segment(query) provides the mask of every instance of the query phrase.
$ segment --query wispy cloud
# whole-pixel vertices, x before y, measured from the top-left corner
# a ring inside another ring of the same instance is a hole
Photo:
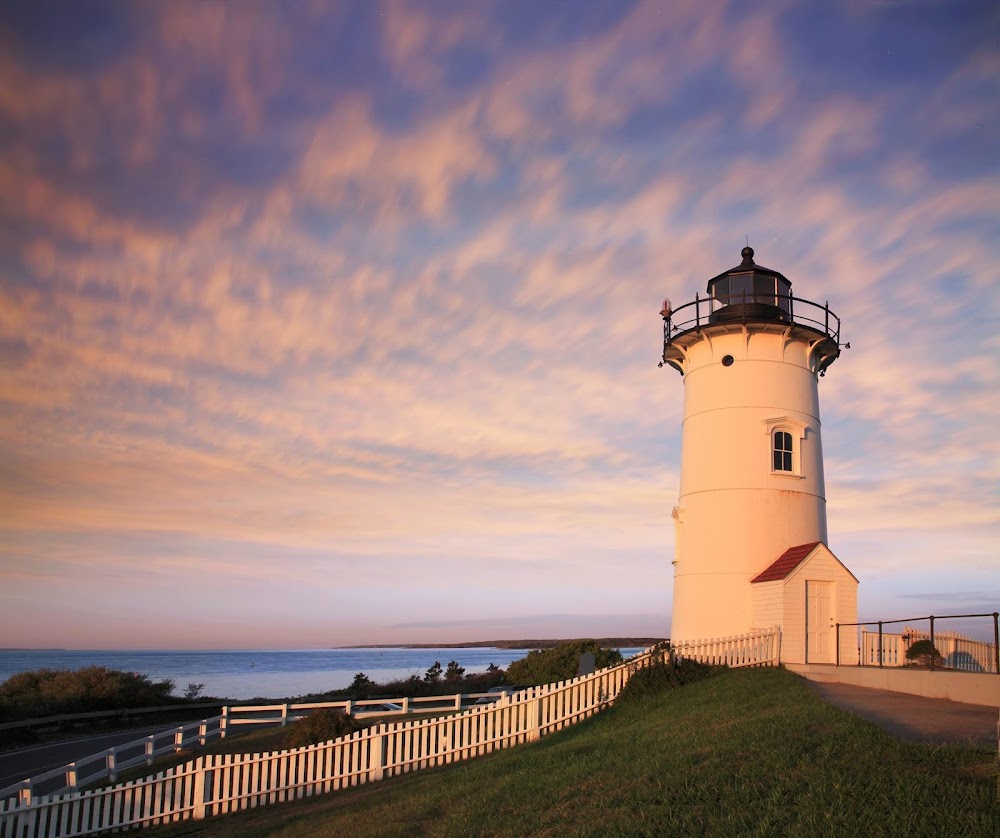
[[[998,572],[985,558],[997,535],[997,281],[997,120],[987,86],[997,59],[970,19],[943,20],[935,8],[877,10],[832,3],[815,23],[793,5],[757,10],[734,4],[656,3],[449,7],[414,3],[237,6],[181,2],[84,16],[72,45],[44,17],[0,12],[0,124],[0,450],[0,570],[12,584],[0,616],[4,637],[62,646],[60,608],[96,615],[105,600],[144,601],[166,620],[193,575],[213,590],[231,589],[219,620],[261,609],[260,636],[293,637],[313,620],[344,642],[378,639],[391,629],[475,631],[463,614],[498,614],[515,598],[522,614],[608,615],[670,613],[671,508],[677,492],[683,384],[658,366],[660,297],[686,298],[735,261],[744,237],[807,298],[831,301],[852,344],[821,384],[832,546],[851,568],[869,574],[861,592],[875,608],[897,608],[899,567],[948,578],[938,548],[994,591]],[[841,47],[835,59],[816,46],[834,34]],[[888,38],[893,55],[872,52],[877,36]],[[134,642],[165,643],[159,626]]]

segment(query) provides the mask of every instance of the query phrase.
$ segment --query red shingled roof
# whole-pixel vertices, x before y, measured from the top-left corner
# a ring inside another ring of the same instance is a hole
[[[752,583],[773,581],[785,579],[812,551],[820,543],[818,541],[789,548],[773,563],[750,582]]]

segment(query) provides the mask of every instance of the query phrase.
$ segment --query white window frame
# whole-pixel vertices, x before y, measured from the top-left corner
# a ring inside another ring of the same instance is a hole
[[[787,417],[778,417],[765,420],[767,468],[772,475],[782,477],[803,478],[801,454],[808,426],[801,421]],[[790,433],[792,440],[792,470],[774,469],[774,435],[778,432]]]

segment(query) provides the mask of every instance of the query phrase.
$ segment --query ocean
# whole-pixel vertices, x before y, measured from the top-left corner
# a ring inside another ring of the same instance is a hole
[[[373,681],[384,682],[416,675],[421,677],[436,660],[444,667],[453,659],[470,674],[484,671],[493,663],[502,668],[527,655],[528,650],[485,648],[386,648],[308,650],[132,651],[0,650],[0,682],[19,672],[43,668],[58,669],[77,669],[94,665],[145,674],[155,681],[173,679],[176,695],[180,696],[189,683],[205,684],[201,695],[236,700],[292,697],[344,688],[350,685],[356,673],[363,672]],[[622,654],[628,657],[641,649],[622,649]]]

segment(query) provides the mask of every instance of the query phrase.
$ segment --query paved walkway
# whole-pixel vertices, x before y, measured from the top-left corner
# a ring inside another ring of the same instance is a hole
[[[912,741],[934,743],[971,743],[998,746],[998,707],[968,704],[846,684],[807,680],[806,682],[830,703],[847,710],[877,725],[897,738]]]
[[[137,728],[94,736],[78,738],[0,753],[0,788],[4,788],[27,778],[64,766],[69,762],[91,756],[111,747],[135,741],[153,733],[157,733],[166,729],[162,725],[151,728]],[[50,785],[58,787],[62,784],[54,780]]]

